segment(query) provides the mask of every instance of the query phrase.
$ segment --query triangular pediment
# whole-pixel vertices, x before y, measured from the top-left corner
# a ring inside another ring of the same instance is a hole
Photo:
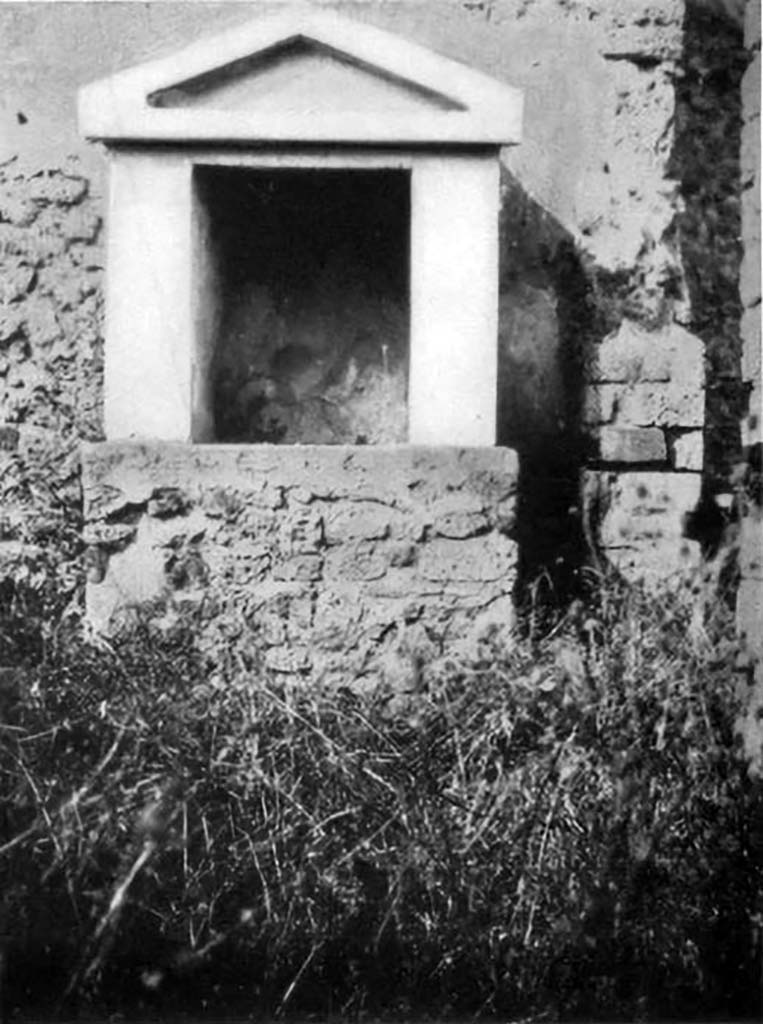
[[[186,108],[267,113],[317,114],[341,111],[365,113],[403,113],[444,110],[464,110],[463,105],[453,98],[412,81],[392,76],[379,67],[362,63],[346,54],[309,39],[300,37],[287,40],[271,48],[154,93],[148,99],[150,106],[166,108]]]
[[[206,38],[168,57],[129,69],[86,87],[80,93],[80,125],[85,136],[110,141],[365,142],[506,144],[519,141],[522,99],[521,92],[482,73],[388,32],[324,12],[259,19],[231,32]]]

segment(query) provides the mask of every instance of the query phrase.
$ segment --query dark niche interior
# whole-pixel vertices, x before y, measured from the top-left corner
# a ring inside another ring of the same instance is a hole
[[[201,316],[210,337],[204,341],[214,440],[232,442],[380,444],[406,442],[409,314],[410,176],[403,171],[303,170],[255,170],[237,167],[201,166],[195,169],[197,198],[204,220],[204,282],[198,293],[216,309]]]

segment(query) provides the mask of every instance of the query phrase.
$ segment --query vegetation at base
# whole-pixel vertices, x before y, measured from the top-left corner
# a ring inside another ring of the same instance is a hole
[[[63,616],[52,591],[37,577],[0,588],[1,731],[0,736],[0,866],[8,960],[7,1004],[11,1012],[40,999],[40,977],[51,1005],[125,1009],[339,1015],[529,1015],[634,1018],[753,1015],[760,1011],[763,908],[763,796],[739,756],[734,733],[739,684],[732,617],[719,602],[700,621],[690,589],[654,593],[607,580],[552,625],[535,626],[530,614],[512,644],[486,642],[477,660],[444,659],[426,667],[415,695],[283,684],[259,670],[206,664],[188,627],[166,637],[141,626],[110,645],[88,643],[75,616]]]

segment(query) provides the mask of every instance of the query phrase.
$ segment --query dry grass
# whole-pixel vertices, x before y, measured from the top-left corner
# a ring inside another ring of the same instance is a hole
[[[486,645],[478,662],[451,660],[428,667],[422,692],[406,704],[381,691],[363,697],[344,689],[285,687],[262,675],[212,676],[195,651],[191,632],[165,640],[140,630],[109,651],[96,650],[65,629],[23,668],[20,699],[7,717],[0,752],[0,785],[5,808],[0,841],[17,1001],[24,1002],[25,966],[58,963],[50,990],[115,1004],[164,998],[173,1007],[214,1001],[276,1011],[436,1013],[662,1014],[754,1012],[760,948],[762,805],[735,747],[736,651],[729,614],[719,603],[698,630],[690,593],[647,594],[610,581],[542,634],[530,627],[510,648]]]

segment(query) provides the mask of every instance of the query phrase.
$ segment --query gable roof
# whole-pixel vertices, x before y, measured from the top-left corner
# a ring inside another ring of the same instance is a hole
[[[386,31],[321,10],[259,18],[220,35],[204,38],[165,58],[139,65],[81,88],[79,95],[79,128],[86,137],[105,141],[394,143],[403,144],[509,144],[521,141],[522,92],[485,74]]]

